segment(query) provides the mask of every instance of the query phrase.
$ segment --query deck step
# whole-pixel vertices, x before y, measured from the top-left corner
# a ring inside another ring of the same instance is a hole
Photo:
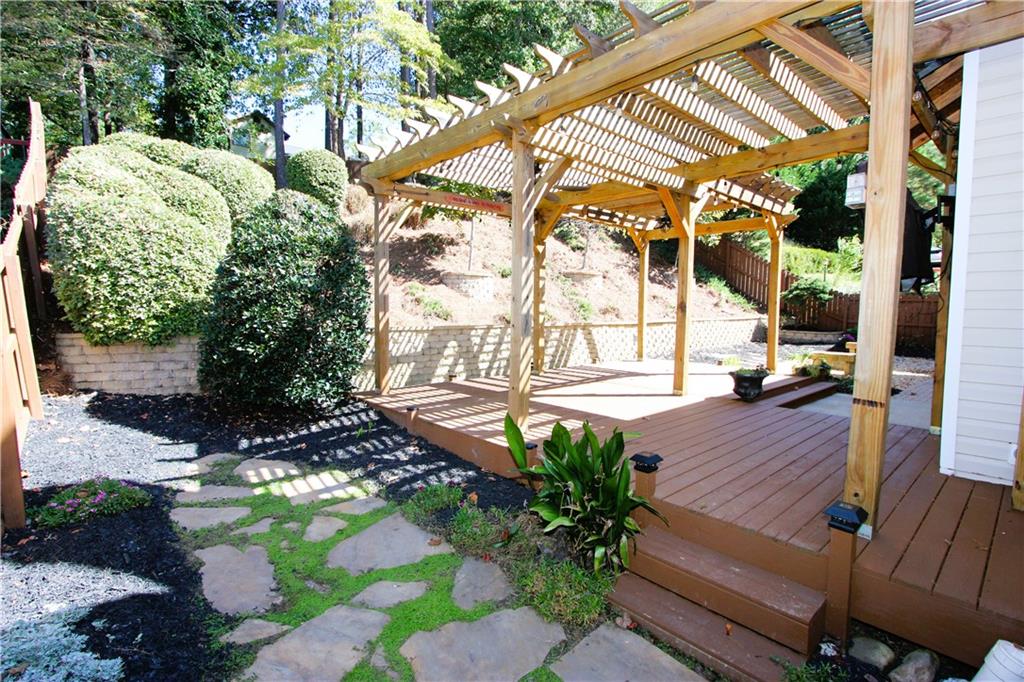
[[[810,403],[836,393],[838,389],[838,383],[822,380],[815,378],[812,382],[799,387],[770,396],[767,400],[762,401],[763,404],[771,406],[793,408]]]
[[[766,570],[740,561],[655,527],[649,527],[637,540],[636,553],[629,564],[631,571],[683,597],[803,654],[809,654],[821,638],[824,629],[825,597],[822,593]]]
[[[633,573],[623,573],[609,599],[615,605],[658,638],[673,646],[729,679],[745,682],[777,682],[782,679],[783,669],[779,661],[787,661],[796,666],[803,664],[807,659],[798,653],[725,618],[693,602],[683,598]]]

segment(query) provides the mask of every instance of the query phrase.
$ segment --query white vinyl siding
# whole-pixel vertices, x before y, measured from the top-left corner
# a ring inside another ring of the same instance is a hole
[[[1012,482],[1024,383],[1024,38],[965,54],[952,277],[941,454],[942,472],[1006,485]]]

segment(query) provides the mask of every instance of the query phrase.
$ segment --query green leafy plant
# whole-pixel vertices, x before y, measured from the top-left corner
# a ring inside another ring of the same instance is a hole
[[[368,284],[356,243],[335,212],[302,193],[282,189],[235,228],[235,234],[213,286],[213,305],[203,328],[200,344],[199,380],[206,391],[229,402],[245,405],[327,409],[342,402],[350,393],[367,344],[366,319],[369,308]]]
[[[35,525],[43,528],[60,526],[89,520],[98,516],[106,516],[115,515],[134,508],[145,506],[151,503],[151,496],[139,487],[123,481],[104,478],[97,478],[66,489],[54,496],[46,505],[29,509],[29,515]]]
[[[820,279],[814,278],[802,278],[792,285],[782,294],[782,298],[788,302],[800,305],[813,301],[823,303],[828,302],[833,296],[831,287],[827,283]]]
[[[763,366],[759,366],[754,368],[739,368],[732,373],[738,376],[757,377],[766,377],[769,375],[769,371]]]
[[[309,195],[336,209],[344,205],[348,189],[348,175],[346,163],[339,155],[325,149],[311,149],[302,151],[288,158],[286,169],[287,179],[289,188]]]
[[[422,285],[417,282],[411,282],[406,287],[406,291],[421,308],[426,316],[433,317],[444,320],[450,320],[452,316],[452,312],[440,300],[427,295],[426,290]]]
[[[830,662],[818,663],[806,663],[800,666],[795,666],[784,660],[776,660],[783,668],[783,681],[788,682],[846,682],[849,678],[849,672]]]
[[[586,248],[586,238],[584,232],[586,225],[580,221],[576,221],[571,219],[560,219],[552,232],[554,237],[568,246],[571,250],[579,252]]]
[[[506,415],[504,429],[510,452],[519,470],[528,475],[539,477],[542,485],[529,507],[547,522],[544,532],[551,532],[559,528],[567,528],[575,550],[588,556],[596,573],[607,567],[615,571],[629,566],[629,541],[642,530],[630,514],[637,509],[647,510],[665,521],[664,517],[644,498],[630,490],[631,469],[624,457],[624,436],[617,429],[602,445],[587,422],[583,424],[583,436],[574,443],[568,430],[558,422],[554,425],[551,438],[543,443],[543,456],[539,464],[530,467],[525,442],[521,431],[510,415]]]
[[[144,155],[156,163],[181,169],[199,150],[191,145],[176,140],[164,139],[134,132],[119,132],[103,137],[102,144],[106,145],[123,147]]]
[[[207,183],[188,174],[150,162],[142,156],[114,146],[101,145],[74,149],[58,168],[50,185],[50,207],[47,223],[47,248],[53,272],[54,291],[73,328],[94,345],[137,342],[154,345],[164,343],[179,335],[195,334],[209,306],[210,288],[230,237],[225,202]]]
[[[424,487],[416,492],[402,507],[402,514],[413,523],[422,524],[428,523],[435,514],[442,510],[456,507],[463,500],[463,492],[461,488],[443,484],[437,484]]]
[[[91,682],[104,682],[121,679],[124,673],[123,659],[101,659],[89,650],[88,637],[73,630],[73,625],[87,615],[87,609],[70,609],[59,614],[45,616],[39,620],[16,622],[4,630],[4,645],[0,651],[0,669],[5,670],[5,678],[32,681]]]
[[[258,165],[238,155],[226,151],[207,149],[197,151],[182,164],[181,169],[208,182],[224,196],[235,225],[244,220],[274,194],[274,180],[270,173]]]
[[[498,274],[502,279],[506,279],[510,278],[512,274],[512,270],[511,266],[501,266],[498,270]]]

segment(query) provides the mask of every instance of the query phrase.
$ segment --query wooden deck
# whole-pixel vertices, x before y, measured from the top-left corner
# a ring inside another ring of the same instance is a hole
[[[612,366],[559,369],[535,378],[528,440],[542,441],[556,420],[577,429],[585,418],[600,432],[616,428],[639,435],[627,443],[627,452],[654,451],[666,458],[657,477],[655,504],[669,517],[671,533],[821,591],[825,588],[829,533],[821,510],[842,495],[849,419],[777,406],[774,399],[747,405],[730,396],[731,380],[718,368],[694,366],[692,395],[678,398],[670,394],[671,373],[667,363],[624,363]],[[945,476],[938,470],[938,439],[924,430],[898,425],[890,426],[879,517],[873,542],[861,543],[854,568],[853,617],[972,664],[978,665],[997,637],[1024,642],[1024,513],[1010,510],[1010,488]],[[505,379],[493,378],[401,389],[385,397],[369,397],[369,402],[429,440],[499,474],[512,474],[501,428],[505,410]]]

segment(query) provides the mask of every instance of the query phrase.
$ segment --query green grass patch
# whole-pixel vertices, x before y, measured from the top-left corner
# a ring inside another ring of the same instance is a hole
[[[546,620],[555,620],[574,627],[588,627],[597,623],[605,613],[606,607],[605,598],[614,586],[615,578],[609,573],[597,574],[583,569],[568,561],[555,561],[543,559],[538,562],[525,562],[519,566],[515,579],[527,602],[535,608]]]
[[[714,273],[706,267],[699,264],[695,266],[695,278],[698,283],[701,284],[724,300],[746,311],[752,311],[756,309],[753,303],[752,303],[741,294],[730,287],[725,279]]]
[[[436,513],[442,510],[456,507],[462,501],[464,493],[461,488],[442,484],[435,484],[418,491],[401,507],[402,514],[411,522],[420,525],[427,525]]]
[[[452,316],[452,312],[440,300],[428,295],[424,287],[415,281],[406,285],[406,291],[421,308],[426,316],[433,317],[444,320],[450,320]]]
[[[543,666],[529,673],[521,678],[520,682],[562,682],[562,679],[547,666]]]

